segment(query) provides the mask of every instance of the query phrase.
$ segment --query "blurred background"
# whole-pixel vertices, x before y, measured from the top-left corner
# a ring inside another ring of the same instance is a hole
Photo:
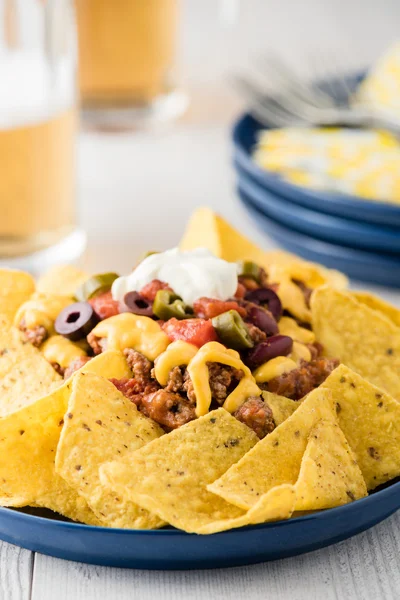
[[[232,166],[233,147],[231,133],[232,124],[249,105],[232,86],[232,75],[249,73],[260,57],[274,55],[287,63],[299,79],[306,81],[362,71],[374,63],[399,36],[400,4],[395,0],[307,0],[303,2],[278,0],[179,0],[177,10],[176,48],[172,74],[169,84],[178,97],[174,118],[162,120],[142,128],[138,119],[111,126],[90,114],[93,104],[86,104],[78,139],[77,182],[78,223],[88,236],[88,245],[83,261],[90,270],[128,270],[143,251],[170,247],[176,244],[193,209],[200,205],[209,205],[227,217],[232,223],[265,247],[275,246],[276,242],[256,228],[237,196],[235,171]],[[87,36],[100,32],[94,18],[79,12],[90,8],[88,0],[77,0],[82,36],[84,23]],[[115,18],[124,0],[108,0]],[[85,72],[93,68],[89,44],[86,49]],[[158,50],[164,57],[170,52],[166,38]],[[0,7],[7,13],[13,0],[1,0]],[[139,65],[145,61],[138,44]],[[15,3],[22,11],[24,0]],[[107,4],[107,0],[99,0],[97,4]],[[175,31],[175,25],[170,25],[169,32]],[[45,5],[53,0],[42,0]],[[68,25],[64,19],[62,28]]]

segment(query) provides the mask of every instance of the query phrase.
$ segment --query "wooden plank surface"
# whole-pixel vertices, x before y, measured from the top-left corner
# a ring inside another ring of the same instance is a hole
[[[33,568],[34,554],[31,552],[6,543],[0,543],[0,600],[29,600],[31,597],[31,587]]]
[[[265,564],[233,569],[183,572],[171,572],[112,569],[67,562],[36,554],[32,593],[32,600],[155,600],[212,600],[218,598],[233,600],[244,598],[251,600],[265,600],[269,598],[276,600],[392,600],[400,597],[400,512],[374,528],[345,542],[307,555]]]

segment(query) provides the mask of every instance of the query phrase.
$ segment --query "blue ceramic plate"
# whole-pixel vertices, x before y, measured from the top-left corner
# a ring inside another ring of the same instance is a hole
[[[236,123],[233,128],[234,156],[235,163],[266,190],[287,199],[292,202],[316,211],[351,219],[378,224],[384,224],[394,227],[400,227],[400,206],[393,205],[376,201],[367,201],[357,197],[342,194],[317,191],[287,183],[278,176],[259,167],[252,159],[252,152],[256,144],[258,132],[266,128],[248,114],[244,114]]]
[[[321,263],[328,267],[337,269],[345,273],[353,279],[396,288],[400,287],[400,257],[396,258],[394,255],[382,254],[347,248],[317,240],[281,225],[274,220],[264,215],[255,205],[252,199],[239,189],[239,196],[258,227],[273,238],[282,246],[288,250],[303,257],[308,260]]]
[[[400,507],[400,482],[395,482],[365,498],[338,508],[312,513],[285,521],[237,529],[206,536],[189,534],[170,528],[150,531],[115,529],[89,526],[58,520],[53,513],[31,509],[29,513],[0,507],[0,539],[28,549],[59,558],[92,564],[115,567],[165,570],[231,567],[252,564],[298,555],[336,543],[367,529],[388,517]],[[40,512],[53,517],[37,516]]]
[[[311,210],[270,192],[251,179],[242,168],[238,165],[237,169],[239,177],[239,189],[249,198],[260,211],[280,224],[305,234],[325,241],[347,246],[351,248],[357,248],[400,254],[400,228],[394,228],[349,220]]]

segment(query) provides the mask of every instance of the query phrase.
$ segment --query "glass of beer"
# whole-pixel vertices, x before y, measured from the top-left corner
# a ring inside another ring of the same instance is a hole
[[[76,226],[74,147],[77,121],[76,100],[76,37],[74,27],[73,3],[68,0],[0,0],[0,151],[1,165],[0,188],[0,264],[38,270],[47,266],[54,260],[63,261],[74,259],[84,250],[84,235]]]
[[[116,129],[135,128],[139,126],[170,119],[182,113],[187,105],[186,95],[176,87],[175,68],[178,15],[178,0],[75,0],[79,47],[79,76],[81,100],[85,122],[96,127]]]

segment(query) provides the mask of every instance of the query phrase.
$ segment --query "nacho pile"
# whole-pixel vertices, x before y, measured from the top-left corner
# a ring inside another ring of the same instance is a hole
[[[0,505],[9,507],[42,506],[75,521],[97,526],[153,530],[168,525],[196,534],[211,534],[252,524],[288,519],[300,512],[331,509],[360,499],[400,475],[400,310],[367,292],[350,292],[344,275],[282,252],[264,252],[209,209],[203,207],[193,215],[179,248],[147,254],[125,277],[113,272],[90,275],[70,265],[53,268],[35,283],[29,274],[1,269],[0,273],[0,454]]]

